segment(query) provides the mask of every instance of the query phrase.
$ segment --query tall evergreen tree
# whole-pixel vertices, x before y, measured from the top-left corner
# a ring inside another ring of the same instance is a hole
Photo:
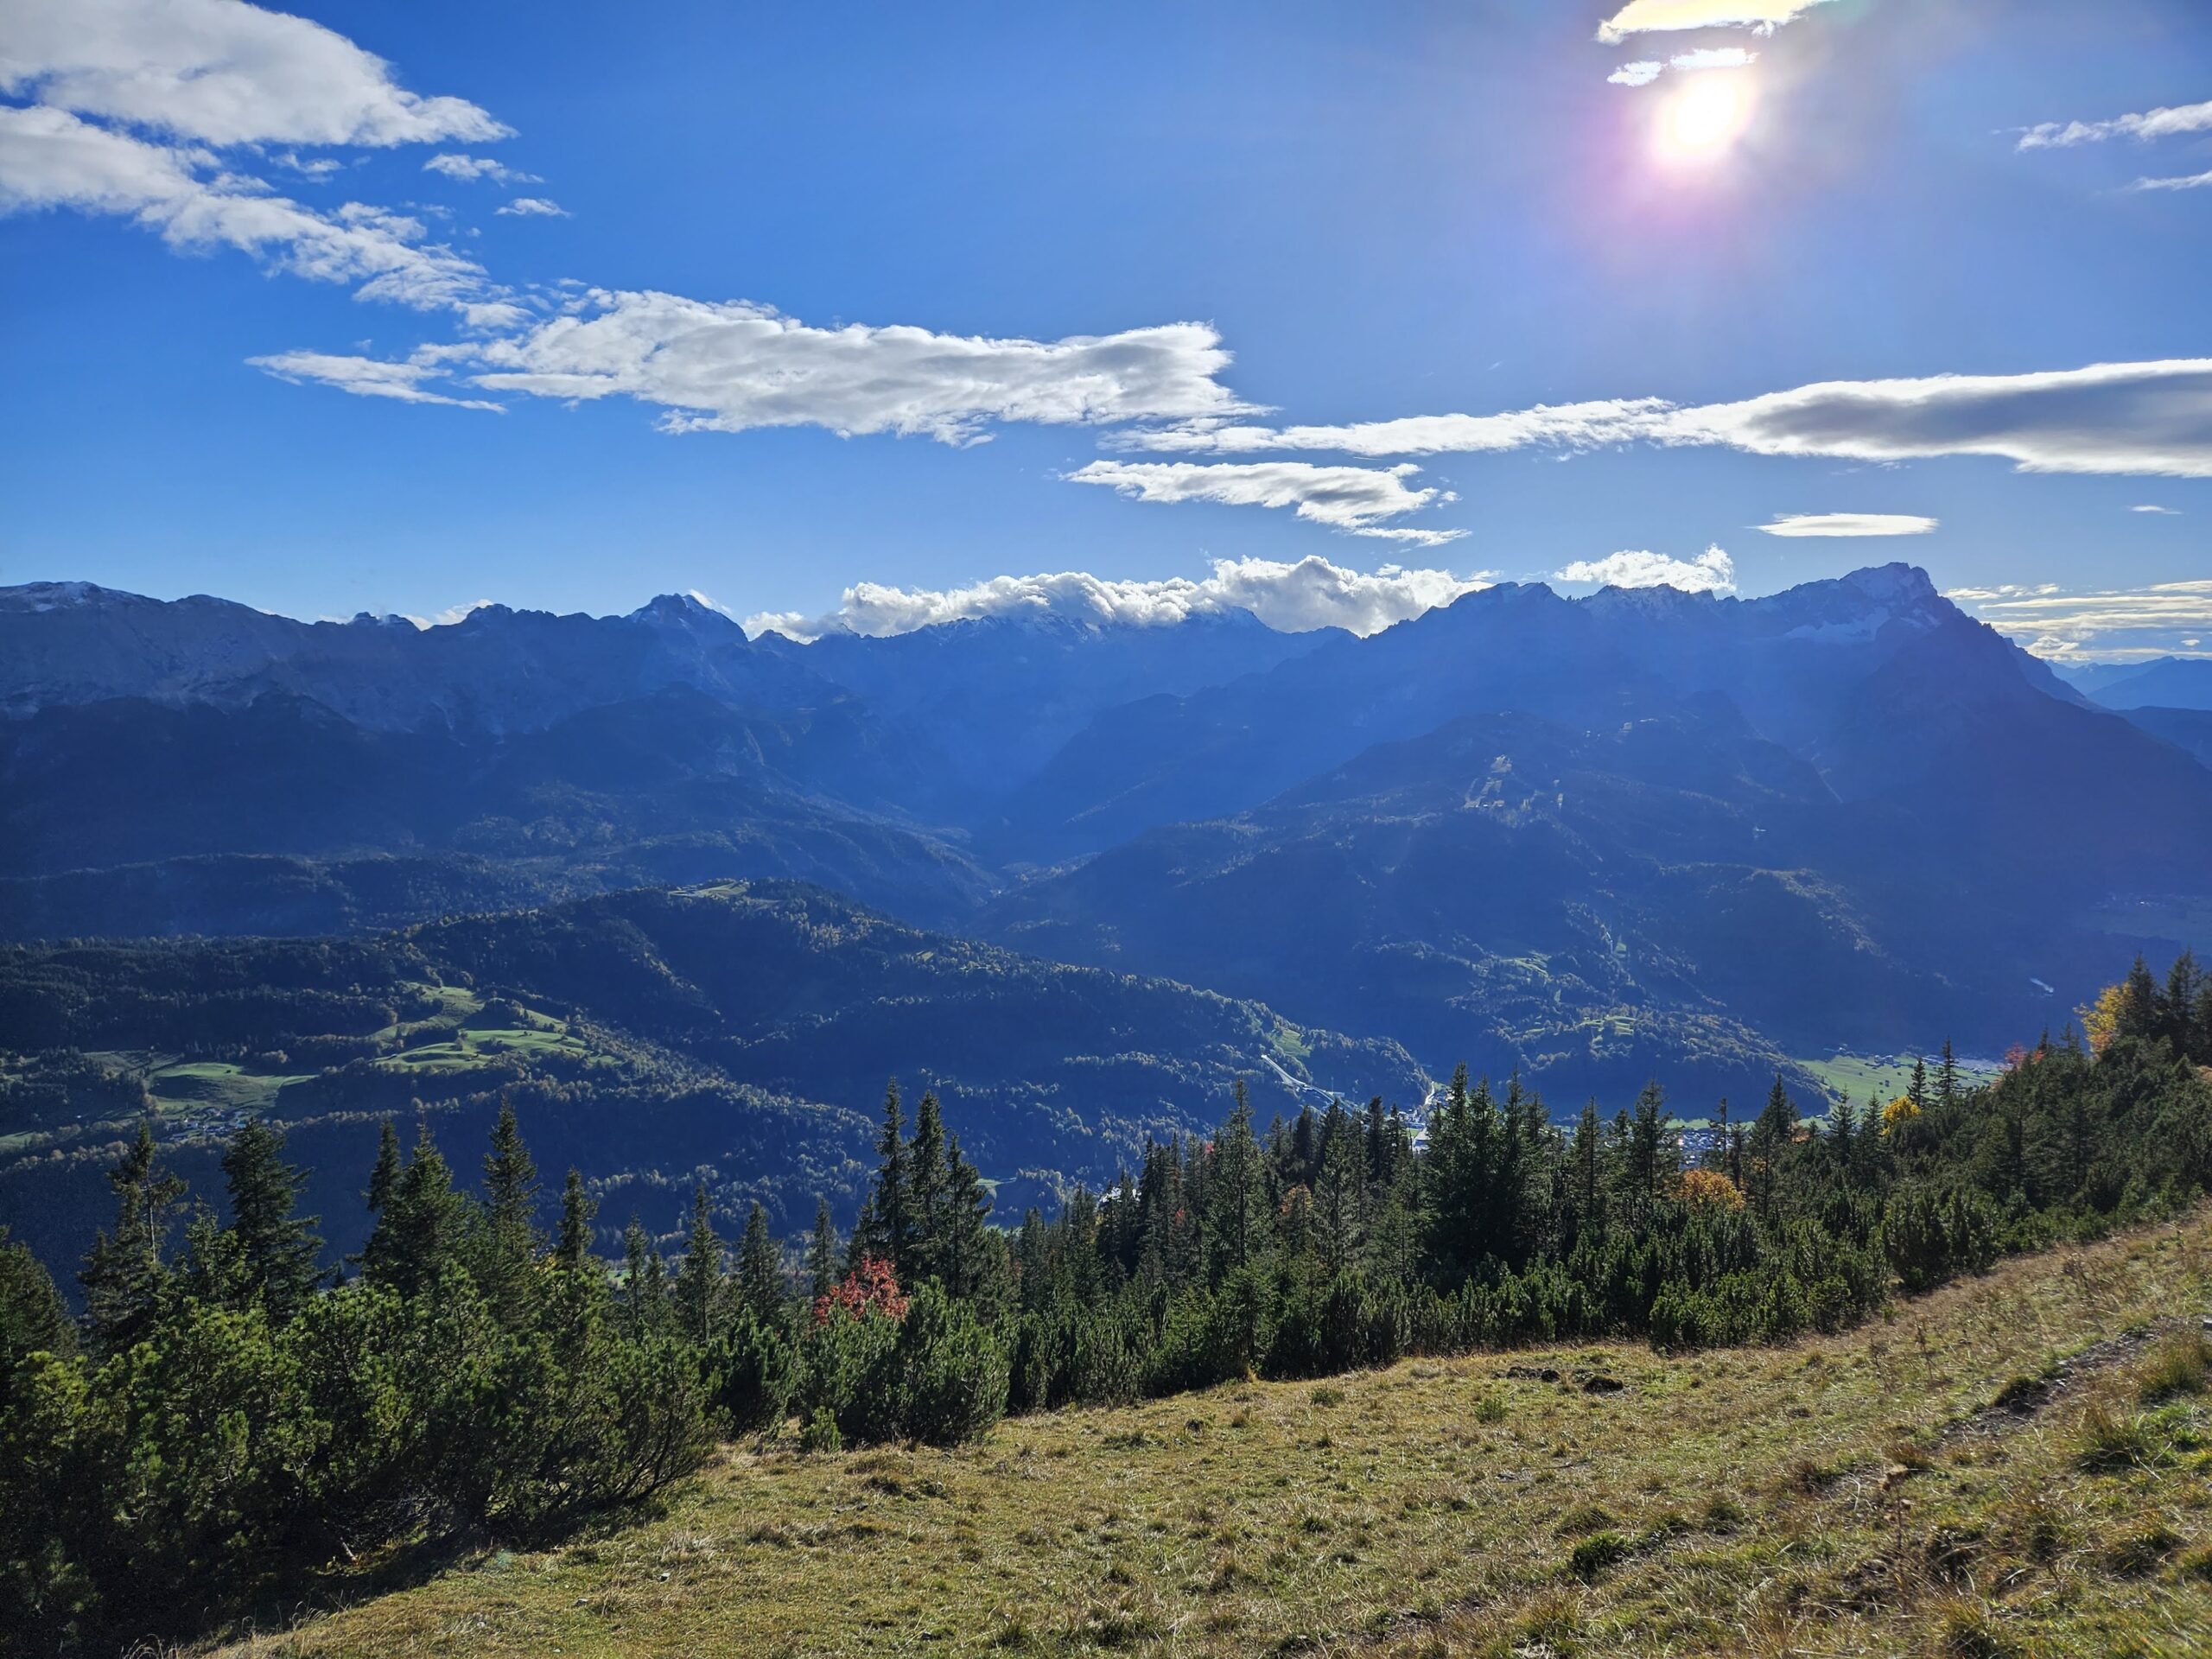
[[[735,1287],[740,1304],[764,1325],[781,1322],[785,1308],[781,1250],[771,1235],[768,1217],[764,1206],[757,1200],[752,1204],[740,1245]]]
[[[941,1273],[949,1291],[959,1297],[988,1300],[998,1288],[1005,1256],[1004,1247],[988,1224],[992,1200],[976,1166],[962,1155],[957,1138],[948,1140],[946,1192],[943,1202]]]
[[[296,1315],[323,1280],[318,1260],[323,1242],[315,1230],[317,1218],[296,1215],[297,1199],[307,1181],[306,1173],[283,1161],[283,1135],[260,1119],[248,1119],[231,1138],[221,1160],[230,1203],[231,1227],[241,1275],[239,1290],[245,1299],[260,1302],[273,1325],[283,1326]]]
[[[696,1188],[685,1253],[676,1276],[672,1298],[680,1327],[691,1342],[703,1348],[714,1339],[721,1326],[724,1297],[722,1244],[714,1228],[706,1186],[702,1181]]]
[[[625,1286],[624,1304],[626,1321],[633,1337],[661,1330],[669,1313],[664,1258],[634,1213],[625,1229]]]
[[[1236,1085],[1235,1103],[1230,1118],[1216,1139],[1207,1173],[1208,1198],[1206,1224],[1209,1269],[1217,1280],[1231,1271],[1253,1264],[1267,1245],[1269,1210],[1261,1148],[1253,1130],[1253,1116],[1244,1083],[1240,1078]]]
[[[94,1351],[102,1354],[125,1351],[150,1331],[169,1287],[170,1271],[163,1255],[185,1195],[183,1180],[157,1168],[150,1124],[142,1121],[132,1142],[107,1178],[118,1200],[113,1228],[99,1233],[79,1276],[86,1295],[86,1333]]]
[[[916,1284],[944,1273],[946,1205],[949,1181],[945,1135],[938,1099],[932,1090],[925,1092],[918,1106],[913,1135],[907,1146],[905,1164],[908,1231],[904,1250],[893,1258],[901,1281]]]
[[[555,1255],[557,1266],[571,1273],[581,1271],[592,1255],[593,1225],[598,1209],[597,1202],[590,1196],[580,1172],[573,1166],[568,1172],[563,1192],[562,1216]]]
[[[518,1327],[530,1317],[532,1284],[543,1243],[536,1219],[540,1188],[536,1166],[524,1145],[511,1100],[504,1095],[491,1136],[491,1147],[484,1160],[485,1221],[479,1277],[493,1313],[509,1329]]]
[[[387,1286],[406,1298],[421,1295],[434,1288],[447,1268],[461,1264],[468,1243],[472,1217],[470,1202],[453,1187],[451,1172],[424,1122],[406,1166],[392,1183],[362,1256],[363,1276],[372,1282]]]

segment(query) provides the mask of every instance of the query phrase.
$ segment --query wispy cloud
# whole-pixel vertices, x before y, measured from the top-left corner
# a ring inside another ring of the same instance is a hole
[[[2120,137],[2145,140],[2212,130],[2212,100],[2187,105],[2166,107],[2095,121],[2047,122],[2026,130],[2018,140],[2018,149],[2069,147]]]
[[[752,302],[708,302],[664,293],[590,290],[567,314],[509,337],[440,349],[444,356],[472,365],[475,385],[487,390],[566,400],[626,397],[664,408],[664,430],[737,432],[768,427],[818,426],[844,435],[888,432],[959,444],[981,440],[992,422],[1075,424],[1217,416],[1247,408],[1217,380],[1230,359],[1211,325],[1182,323],[1050,341],[952,335],[911,326],[817,327]]]
[[[1408,462],[1388,469],[1282,461],[1243,464],[1145,463],[1097,460],[1067,475],[1071,482],[1106,486],[1136,500],[1166,503],[1198,502],[1294,509],[1297,517],[1354,535],[1435,546],[1466,532],[1383,527],[1380,522],[1456,498],[1435,488],[1411,488],[1403,481],[1420,469]]]
[[[1747,67],[1757,61],[1758,54],[1738,48],[1702,48],[1676,54],[1663,63],[1656,60],[1637,60],[1624,63],[1607,78],[1610,83],[1633,87],[1647,86],[1657,79],[1669,69],[1682,73]]]
[[[1993,626],[2044,657],[2130,660],[2197,649],[2189,642],[2212,624],[2212,580],[2188,580],[2122,590],[2073,592],[2054,584],[1960,590],[1950,595]]]
[[[2167,516],[2179,516],[2177,511],[2160,505],[2147,504],[2131,506],[2130,511],[2136,513]]]
[[[1837,513],[1782,515],[1758,528],[1768,534],[1783,537],[1879,537],[1928,534],[1937,529],[1940,521],[1933,518],[1911,515],[1840,512]]]
[[[518,321],[521,312],[489,283],[482,267],[447,247],[429,242],[419,219],[357,202],[324,212],[272,193],[258,181],[223,172],[207,152],[172,149],[90,123],[60,108],[35,105],[26,108],[0,106],[0,213],[58,207],[133,218],[176,247],[192,249],[226,245],[261,257],[277,268],[309,279],[358,284],[361,298],[393,301],[418,309],[452,308],[473,323],[492,326]]]
[[[1129,442],[1155,450],[1222,454],[1332,449],[1364,456],[1498,452],[1537,446],[1573,449],[1638,441],[1668,446],[1718,446],[1764,454],[1824,457],[1881,462],[1974,454],[2006,460],[2029,472],[2212,477],[2212,358],[2090,365],[2082,369],[2008,375],[1940,375],[1919,378],[1819,383],[1729,404],[1686,407],[1653,397],[1621,398],[1482,416],[1455,414],[1330,426],[1270,427],[1205,422],[1135,435]]]
[[[1511,451],[1538,445],[1578,448],[1649,437],[1676,406],[1659,398],[1628,398],[1556,405],[1483,416],[1460,414],[1405,417],[1339,425],[1304,424],[1277,428],[1205,421],[1132,434],[1125,440],[1131,447],[1158,452],[1235,454],[1273,451],[1332,450],[1369,456]]]
[[[463,153],[448,152],[433,156],[423,163],[423,169],[461,181],[488,181],[505,184],[526,184],[543,182],[540,176],[516,169],[492,158],[480,157]]]
[[[2197,175],[2179,176],[2139,178],[2126,188],[2133,193],[2183,191],[2212,187],[2212,170]]]
[[[1675,55],[1669,60],[1669,67],[1674,70],[1684,72],[1745,67],[1757,61],[1758,54],[1738,48],[1700,48]]]
[[[569,217],[568,212],[553,200],[540,197],[517,197],[495,210],[498,216],[537,217]]]
[[[1748,26],[1766,33],[1789,22],[1826,0],[1630,0],[1599,27],[1598,39],[1614,44],[1638,33],[1686,30],[1732,26]]]
[[[745,620],[746,631],[756,636],[771,629],[804,641],[839,631],[880,637],[953,620],[984,617],[1053,614],[1099,624],[1152,626],[1172,626],[1197,616],[1247,610],[1270,626],[1290,632],[1338,626],[1365,636],[1491,584],[1494,572],[1464,575],[1440,569],[1410,569],[1387,564],[1371,574],[1345,568],[1314,556],[1292,563],[1256,558],[1215,562],[1209,577],[1121,582],[1078,572],[993,578],[970,586],[943,590],[899,588],[868,582],[848,588],[836,610],[811,619],[799,613],[764,613]]]
[[[356,395],[416,404],[438,404],[505,413],[504,406],[493,401],[453,397],[424,385],[423,381],[441,378],[443,372],[432,365],[384,361],[361,357],[296,351],[249,359],[250,365],[293,384],[316,384]]]
[[[1623,550],[1596,560],[1574,562],[1553,573],[1552,579],[1564,583],[1630,588],[1670,588],[1690,593],[1732,593],[1735,585],[1732,559],[1716,544],[1693,560],[1681,560],[1648,550]]]

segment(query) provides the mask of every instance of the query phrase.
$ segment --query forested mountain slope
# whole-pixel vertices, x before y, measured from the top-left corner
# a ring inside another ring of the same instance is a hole
[[[1262,1006],[1125,974],[1054,965],[967,940],[917,931],[817,888],[734,884],[702,890],[635,892],[358,940],[274,940],[10,948],[0,957],[0,1213],[57,1262],[82,1251],[106,1203],[102,1172],[119,1135],[151,1107],[185,1167],[204,1176],[215,1154],[208,1136],[258,1113],[288,1127],[339,1250],[349,1249],[378,1118],[427,1109],[442,1140],[474,1143],[504,1093],[529,1111],[548,1161],[577,1165],[607,1190],[607,1243],[636,1207],[656,1232],[672,1234],[696,1170],[728,1214],[760,1197],[785,1232],[810,1220],[817,1194],[849,1216],[887,1080],[937,1091],[968,1154],[1022,1202],[1052,1199],[1062,1180],[1109,1179],[1146,1141],[1218,1122],[1240,1078],[1269,1109],[1291,1109],[1313,1089],[1421,1104],[1427,1083],[1399,1046],[1287,1024]]]

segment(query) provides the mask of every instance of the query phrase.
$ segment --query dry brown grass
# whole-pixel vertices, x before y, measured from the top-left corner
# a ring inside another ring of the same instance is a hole
[[[1416,1362],[1322,1385],[1250,1383],[1135,1407],[1015,1420],[959,1452],[894,1449],[817,1456],[733,1448],[663,1513],[543,1554],[489,1554],[435,1580],[224,1650],[229,1656],[572,1656],[1311,1653],[1572,1655],[2206,1655],[2212,1646],[2212,1416],[2203,1395],[2159,1382],[2178,1348],[2152,1345],[2206,1313],[2211,1223],[2190,1223],[2000,1267],[1854,1334],[1781,1349],[1664,1358],[1633,1346],[1580,1347],[1535,1358],[1567,1370],[1599,1363],[1627,1388],[1598,1397],[1505,1372],[1530,1355]],[[2084,1458],[2101,1421],[2126,1425],[2128,1458]],[[2011,1378],[2049,1376],[2030,1409],[1993,1408]]]

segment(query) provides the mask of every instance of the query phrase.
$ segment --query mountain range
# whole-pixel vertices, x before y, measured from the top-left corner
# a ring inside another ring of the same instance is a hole
[[[432,628],[391,618],[302,624],[206,596],[167,602],[67,582],[0,592],[0,938],[365,934],[444,918],[566,905],[629,889],[799,880],[941,932],[1259,1001],[1297,1025],[1404,1045],[1422,1071],[1521,1070],[1561,1110],[1664,1077],[1686,1106],[1761,1093],[1777,1071],[1811,1091],[1810,1064],[1839,1048],[1995,1050],[2025,1027],[2063,1024],[2130,953],[2212,943],[2212,764],[2188,696],[2207,665],[2188,658],[2072,684],[1942,598],[1921,570],[1892,564],[1749,601],[1647,588],[1567,599],[1541,586],[1494,586],[1372,636],[1280,632],[1239,612],[1144,626],[1051,613],[966,619],[894,635],[753,638],[698,600],[666,595],[624,617],[555,616],[492,606]],[[831,1099],[820,1073],[781,1079],[803,1098]]]

